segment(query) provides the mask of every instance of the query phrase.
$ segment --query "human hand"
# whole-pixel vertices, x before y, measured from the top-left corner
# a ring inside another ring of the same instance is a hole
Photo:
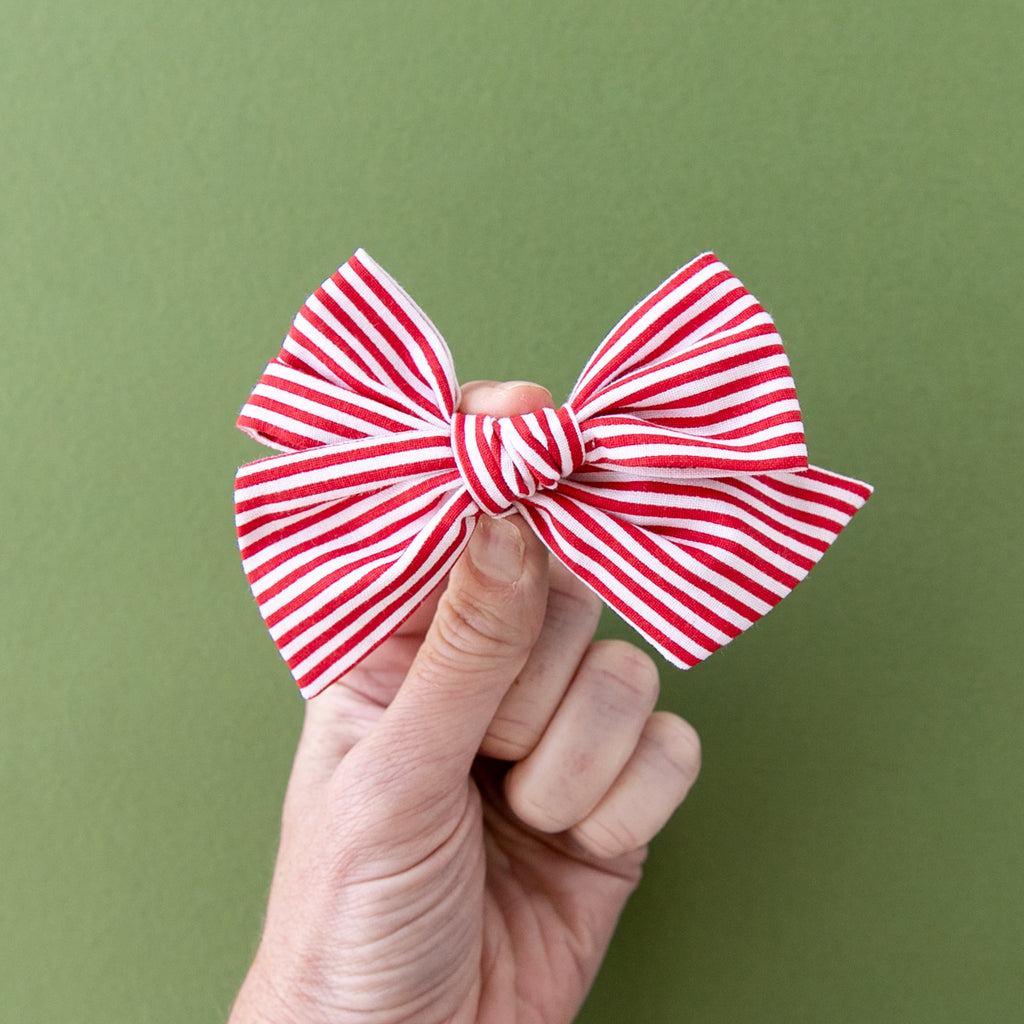
[[[647,844],[686,795],[699,770],[699,744],[694,730],[676,715],[653,711],[658,689],[657,669],[644,652],[622,641],[592,641],[601,608],[598,598],[558,564],[520,518],[480,519],[444,590],[340,682],[309,702],[284,806],[281,839],[263,936],[229,1024],[317,1024],[329,1022],[535,1022],[571,1022],[594,978],[624,903],[639,881]],[[476,383],[464,387],[461,412],[516,416],[552,403],[537,385]]]

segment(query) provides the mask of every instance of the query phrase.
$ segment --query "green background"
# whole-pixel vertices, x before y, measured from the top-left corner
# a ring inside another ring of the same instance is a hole
[[[258,617],[237,561],[230,503],[234,467],[264,452],[232,428],[235,415],[307,294],[360,244],[398,278],[445,332],[462,377],[535,378],[563,397],[593,347],[628,308],[694,254],[712,247],[776,316],[800,391],[812,462],[873,482],[877,493],[807,581],[765,621],[689,674],[664,667],[663,704],[689,717],[705,741],[703,779],[653,849],[644,885],[628,908],[582,1022],[1012,1022],[1024,1007],[1024,837],[1021,339],[1024,4],[1014,2],[580,2],[174,3],[0,3],[0,932],[0,1018],[16,1022],[213,1022],[224,1018],[256,941],[301,702]]]

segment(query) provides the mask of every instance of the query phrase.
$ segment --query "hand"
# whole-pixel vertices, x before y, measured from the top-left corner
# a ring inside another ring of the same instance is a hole
[[[656,667],[642,651],[622,641],[592,641],[601,602],[554,561],[519,517],[483,518],[444,589],[349,675],[309,703],[284,807],[280,845],[262,941],[231,1016],[231,1024],[349,1022],[538,1022],[571,1022],[590,987],[625,901],[639,882],[647,843],[680,803],[698,774],[699,744],[693,729],[674,714],[653,711],[658,687]],[[552,403],[547,392],[533,384],[465,386],[461,411],[515,416]]]

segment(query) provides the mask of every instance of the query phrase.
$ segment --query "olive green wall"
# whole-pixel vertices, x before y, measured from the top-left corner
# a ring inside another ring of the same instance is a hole
[[[664,704],[691,718],[706,744],[703,780],[653,850],[644,887],[630,906],[582,1022],[826,1023],[1018,1021],[1024,1004],[1021,462],[1024,8],[1019,2],[752,0],[705,2],[163,2],[0,2],[0,1017],[15,1022],[197,1022],[223,1019],[256,939],[301,702],[259,619],[238,564],[230,515],[233,468],[263,452],[231,427],[237,410],[308,292],[362,244],[410,290],[448,337],[462,377],[535,378],[563,395],[594,346],[633,303],[695,253],[712,247],[777,317],[800,391],[812,461],[876,484],[876,495],[805,584],[763,622],[693,672],[664,671]]]

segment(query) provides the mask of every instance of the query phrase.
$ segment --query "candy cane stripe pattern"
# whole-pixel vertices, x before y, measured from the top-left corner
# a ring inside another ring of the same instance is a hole
[[[397,629],[443,580],[466,545],[478,516],[522,515],[551,552],[677,667],[691,667],[753,625],[803,579],[870,495],[870,485],[809,465],[797,397],[784,350],[770,315],[715,256],[707,252],[679,270],[625,316],[595,351],[563,407],[503,418],[461,414],[453,359],[440,333],[407,293],[361,249],[308,299],[237,419],[240,430],[280,453],[241,467],[235,481],[236,524],[243,567],[268,629],[307,699],[334,683]]]

